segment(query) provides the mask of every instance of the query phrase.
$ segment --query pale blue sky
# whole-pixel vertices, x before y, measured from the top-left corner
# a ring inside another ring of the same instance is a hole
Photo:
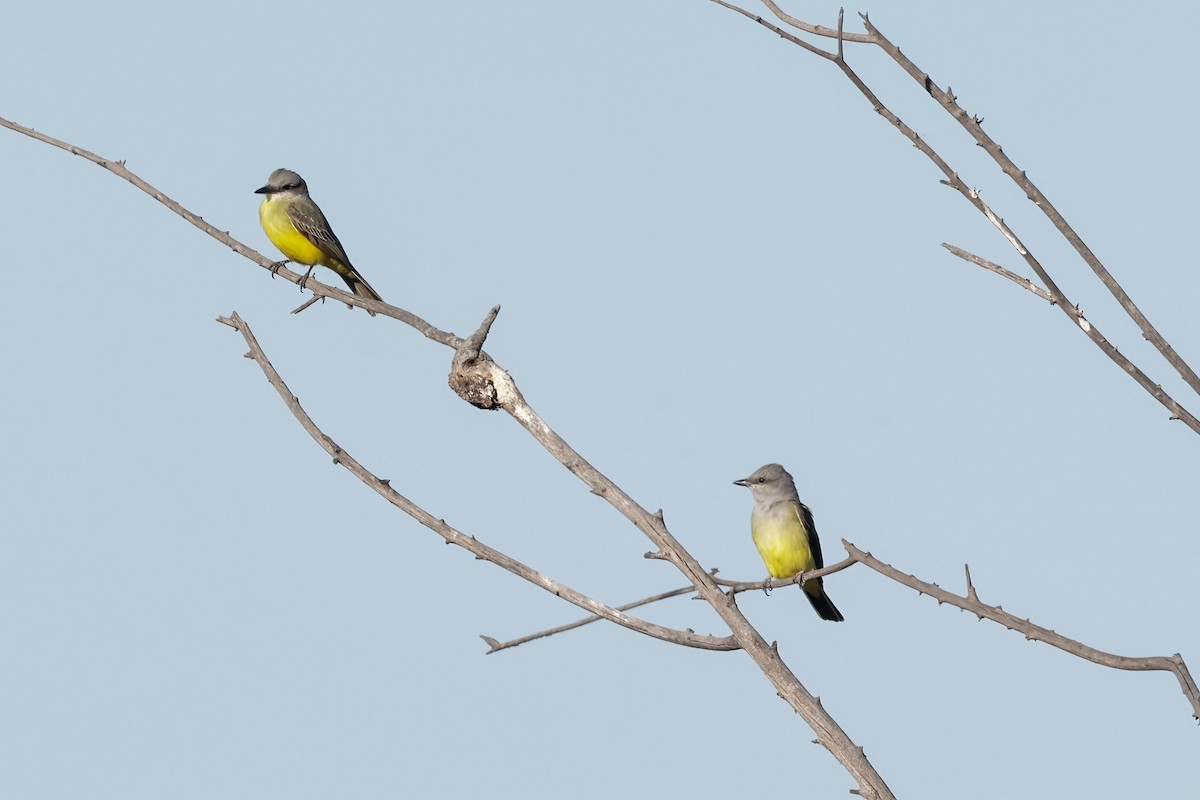
[[[550,424],[727,578],[759,579],[763,569],[748,536],[749,494],[729,482],[772,460],[790,467],[834,561],[843,536],[906,571],[960,592],[967,561],[982,598],[1103,650],[1129,655],[1184,655],[1199,670],[1196,510],[1199,443],[1044,302],[940,249],[947,240],[1019,269],[1006,244],[829,65],[710,2],[217,3],[6,3],[1,115],[118,160],[215,225],[274,258],[257,221],[255,190],[277,166],[300,171],[360,270],[385,298],[461,335],[502,304],[488,347]],[[472,410],[445,387],[451,353],[399,324],[329,304],[290,316],[303,297],[92,163],[0,129],[1,212],[10,297],[0,321],[4,463],[0,484],[0,792],[9,798],[648,797],[751,795],[840,796],[854,784],[743,655],[685,651],[603,624],[489,657],[477,635],[511,638],[577,618],[576,610],[439,540],[338,469],[300,430],[219,316],[238,310],[308,411],[348,451],[434,515],[613,605],[681,584],[668,565],[640,558],[651,545],[504,416]],[[1172,675],[1105,671],[853,568],[826,583],[847,623],[822,625],[796,591],[742,597],[741,605],[902,797],[1165,796],[1197,782],[1197,727]],[[1200,173],[1195,4],[1075,3],[891,3],[869,6],[872,20],[973,113],[1041,187],[1193,366],[1200,367],[1194,188]],[[1033,207],[882,53],[851,49],[853,65],[1013,225],[1093,322],[1192,410],[1200,409]],[[715,614],[682,598],[646,613],[655,621],[723,634]],[[833,25],[836,4],[789,3],[793,14]]]

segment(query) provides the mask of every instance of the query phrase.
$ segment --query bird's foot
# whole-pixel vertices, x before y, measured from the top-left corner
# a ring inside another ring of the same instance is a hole
[[[302,291],[306,288],[306,284],[314,269],[316,265],[310,265],[304,276],[301,279],[298,284],[301,291]]]

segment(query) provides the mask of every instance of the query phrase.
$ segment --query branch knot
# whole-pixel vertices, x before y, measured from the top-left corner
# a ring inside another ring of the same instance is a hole
[[[498,305],[491,309],[478,329],[456,348],[448,381],[450,388],[461,398],[475,407],[487,410],[495,410],[502,407],[503,403],[500,392],[497,387],[497,373],[504,373],[481,348],[500,309]]]

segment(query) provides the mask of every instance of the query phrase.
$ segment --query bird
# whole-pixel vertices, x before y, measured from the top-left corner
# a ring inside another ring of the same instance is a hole
[[[355,295],[371,300],[382,301],[381,297],[353,267],[343,247],[320,208],[310,197],[307,185],[303,178],[292,170],[280,168],[273,171],[265,185],[254,192],[265,196],[259,208],[260,222],[266,235],[288,260],[307,265],[309,269],[301,283],[302,288],[316,264],[325,266],[339,275]]]
[[[770,576],[779,580],[824,567],[820,545],[811,510],[799,499],[793,478],[781,465],[772,463],[763,466],[746,478],[734,481],[735,485],[749,488],[755,501],[751,517],[751,536]],[[824,591],[822,578],[803,581],[802,589],[814,609],[823,620],[840,622],[845,619]]]

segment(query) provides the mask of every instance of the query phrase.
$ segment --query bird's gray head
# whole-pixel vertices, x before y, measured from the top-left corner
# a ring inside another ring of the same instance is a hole
[[[781,465],[773,463],[762,466],[748,477],[734,482],[735,485],[745,486],[750,489],[756,502],[780,500],[796,497],[797,495],[793,478]]]
[[[256,190],[255,193],[264,194],[277,194],[287,192],[306,195],[308,191],[306,183],[298,173],[284,168],[273,170],[266,185]]]

